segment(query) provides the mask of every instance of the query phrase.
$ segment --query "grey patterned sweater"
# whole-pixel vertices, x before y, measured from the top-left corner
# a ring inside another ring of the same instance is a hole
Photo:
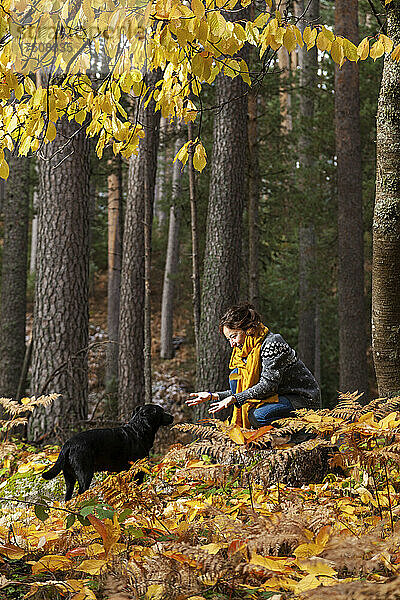
[[[280,335],[269,331],[266,336],[261,346],[260,354],[261,364],[261,373],[259,382],[246,390],[235,394],[237,406],[240,406],[250,399],[259,399],[260,401],[276,394],[286,396],[291,402],[295,409],[302,408],[316,409],[320,407],[320,390],[317,381],[302,361],[298,359],[295,352]],[[223,392],[218,392],[219,399],[221,400],[231,395],[232,391],[228,390]]]

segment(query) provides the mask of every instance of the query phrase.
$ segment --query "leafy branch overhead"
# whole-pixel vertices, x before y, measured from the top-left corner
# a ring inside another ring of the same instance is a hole
[[[246,8],[251,1],[241,0],[242,9],[235,22],[230,21],[230,16],[237,13],[237,0],[203,2],[199,0],[192,0],[190,6],[175,0],[113,2],[109,0],[85,0],[79,4],[69,0],[40,0],[34,4],[24,0],[3,0],[0,9],[0,177],[7,179],[9,170],[3,151],[17,148],[20,155],[41,151],[42,145],[53,140],[57,133],[57,122],[64,116],[85,128],[88,136],[97,138],[97,154],[101,156],[106,146],[112,146],[114,152],[127,158],[137,153],[139,140],[145,135],[141,123],[127,112],[125,98],[147,104],[153,98],[162,116],[187,122],[194,121],[201,108],[199,97],[203,83],[211,84],[219,74],[233,78],[239,76],[250,86],[251,80],[247,64],[239,54],[246,42],[257,47],[263,65],[261,72],[252,75],[258,79],[263,76],[274,53],[283,45],[290,53],[305,45],[309,51],[314,45],[322,52],[327,52],[340,67],[346,60],[355,61],[381,57],[385,53],[390,53],[394,61],[400,60],[400,45],[394,46],[393,41],[381,32],[374,39],[364,38],[358,46],[322,25],[307,26],[302,33],[293,18],[272,9],[272,0],[267,0],[264,10],[250,19]],[[204,168],[206,159],[203,147],[199,141],[194,156],[194,165],[199,171]],[[146,72],[162,69],[163,76],[152,88],[146,84]],[[391,0],[385,0],[389,10]],[[31,76],[37,73],[36,83]]]

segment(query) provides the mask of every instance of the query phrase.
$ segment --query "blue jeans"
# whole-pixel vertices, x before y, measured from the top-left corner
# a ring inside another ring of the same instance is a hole
[[[284,396],[278,396],[279,401],[275,403],[267,403],[257,408],[251,408],[249,411],[249,420],[253,428],[256,428],[269,425],[274,421],[278,419],[287,417],[292,413],[294,409],[289,399]]]

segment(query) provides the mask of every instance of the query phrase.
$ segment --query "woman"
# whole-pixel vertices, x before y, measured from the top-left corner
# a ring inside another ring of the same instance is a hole
[[[280,335],[272,332],[261,322],[261,317],[250,303],[243,303],[228,309],[220,321],[219,329],[233,348],[229,365],[230,373],[230,390],[215,393],[205,392],[192,393],[186,403],[191,407],[209,400],[215,400],[210,406],[209,413],[213,414],[233,404],[233,414],[231,422],[246,428],[257,428],[270,424],[274,420],[288,416],[295,410],[301,408],[316,409],[320,407],[320,391],[317,381],[304,364],[297,357],[295,352]]]

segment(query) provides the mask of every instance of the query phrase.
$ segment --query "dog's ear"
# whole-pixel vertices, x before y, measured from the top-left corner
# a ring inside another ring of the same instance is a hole
[[[131,415],[131,421],[134,417],[142,407],[141,405],[134,407]]]

